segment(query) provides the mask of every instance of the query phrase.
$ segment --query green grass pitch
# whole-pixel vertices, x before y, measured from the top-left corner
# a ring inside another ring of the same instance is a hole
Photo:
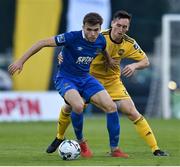
[[[151,152],[149,148],[142,139],[138,136],[132,123],[125,117],[121,118],[121,128],[120,147],[131,156],[127,159],[119,158],[114,158],[107,156],[106,152],[109,151],[108,142],[108,134],[107,134],[105,117],[104,116],[100,117],[86,117],[84,123],[84,135],[88,140],[90,146],[94,153],[94,157],[90,159],[79,158],[79,159],[71,161],[64,161],[60,159],[57,152],[48,155],[45,151],[50,142],[54,139],[56,132],[56,122],[37,122],[19,123],[15,122],[11,123],[6,123],[4,122],[0,123],[0,166],[121,166],[127,166],[125,165],[131,166],[135,165],[152,166],[160,165],[165,166],[169,166],[180,165],[180,133],[179,120],[172,119],[170,120],[152,119],[148,119],[149,122],[155,134],[158,141],[159,145],[162,149],[167,151],[170,155],[169,157],[154,157]],[[68,139],[74,139],[74,135],[71,125],[68,130],[66,135]]]

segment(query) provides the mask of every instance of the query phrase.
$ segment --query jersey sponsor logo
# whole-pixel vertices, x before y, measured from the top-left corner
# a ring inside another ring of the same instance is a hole
[[[93,58],[94,57],[78,57],[77,62],[76,60],[76,64],[90,64],[92,62]]]
[[[122,56],[124,54],[125,50],[124,49],[120,49],[118,52],[118,54]]]
[[[58,43],[64,43],[65,42],[65,38],[64,34],[61,34],[57,36],[57,39]]]

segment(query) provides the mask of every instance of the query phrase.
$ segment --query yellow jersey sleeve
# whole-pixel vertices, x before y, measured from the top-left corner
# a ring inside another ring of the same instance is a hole
[[[132,59],[138,61],[139,61],[145,58],[146,56],[146,55],[143,50],[142,50],[138,44],[135,40],[131,38],[126,35],[124,38],[126,45],[126,53],[121,57],[124,58]]]

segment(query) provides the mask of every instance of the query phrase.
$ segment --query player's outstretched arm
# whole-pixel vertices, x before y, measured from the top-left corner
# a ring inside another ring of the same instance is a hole
[[[143,69],[149,66],[149,64],[150,64],[148,59],[146,56],[145,58],[135,63],[130,64],[125,66],[122,71],[122,75],[127,76],[125,77],[129,77],[133,75],[136,70]]]
[[[8,70],[11,75],[13,75],[17,70],[19,74],[22,71],[24,63],[33,55],[39,51],[44,47],[53,47],[57,46],[55,42],[54,37],[52,37],[50,38],[41,40],[36,43],[29,49],[25,52],[23,56],[13,63],[9,65]]]

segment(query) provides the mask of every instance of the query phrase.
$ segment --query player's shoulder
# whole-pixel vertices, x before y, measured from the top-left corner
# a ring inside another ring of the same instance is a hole
[[[77,37],[82,36],[82,31],[72,31],[65,33],[68,34],[70,36]]]
[[[110,33],[110,29],[106,29],[106,30],[101,31],[101,33],[103,36],[111,34]]]
[[[123,38],[125,41],[130,43],[133,44],[135,43],[135,39],[134,39],[126,34],[123,36]]]
[[[100,41],[104,43],[106,43],[106,40],[102,33],[100,33],[98,37],[98,41]]]

